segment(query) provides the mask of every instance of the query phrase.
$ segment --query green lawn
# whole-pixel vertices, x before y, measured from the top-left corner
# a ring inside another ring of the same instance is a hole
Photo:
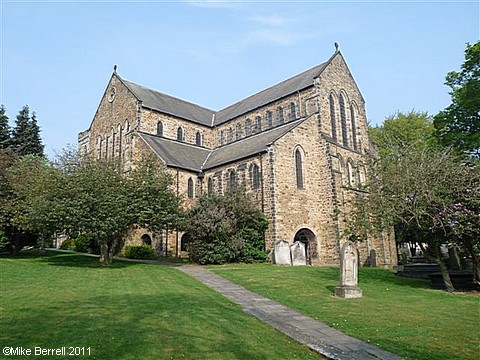
[[[82,357],[90,359],[293,359],[321,359],[320,355],[311,351],[254,318],[242,313],[241,308],[178,270],[160,266],[116,261],[112,267],[107,268],[99,266],[98,259],[74,254],[49,253],[45,256],[25,255],[16,258],[0,256],[0,347],[46,348],[75,347],[90,348],[91,355]],[[77,356],[43,356],[42,359],[80,358]],[[0,355],[0,358],[30,359],[34,356],[17,357]]]
[[[339,269],[327,267],[279,267],[266,264],[209,267],[216,273],[253,291],[284,304],[359,339],[370,342],[386,350],[411,359],[426,360],[480,359],[480,294],[449,293],[428,289],[429,281],[401,278],[394,275],[392,271],[374,268],[361,268],[359,272],[359,285],[363,291],[363,298],[346,300],[333,297],[332,293],[339,280]]]

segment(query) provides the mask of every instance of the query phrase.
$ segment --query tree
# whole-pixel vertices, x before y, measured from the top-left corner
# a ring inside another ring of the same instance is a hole
[[[155,156],[149,156],[141,159],[136,165],[135,168],[128,176],[128,180],[131,188],[130,192],[132,197],[131,206],[135,209],[136,217],[136,226],[147,229],[155,233],[159,233],[160,231],[179,227],[182,220],[181,197],[177,195],[173,188],[173,178],[166,172],[165,167]]]
[[[187,230],[191,239],[188,250],[192,260],[201,264],[219,264],[231,262],[251,262],[255,260],[265,260],[265,254],[263,248],[263,234],[268,225],[265,216],[258,208],[257,204],[251,200],[243,193],[239,191],[233,191],[223,195],[213,194],[200,197],[198,203],[187,214],[188,223]]]
[[[6,149],[10,144],[11,130],[8,121],[9,120],[7,115],[6,114],[6,110],[5,108],[2,104],[0,107],[0,149]]]
[[[44,145],[41,143],[40,130],[38,126],[35,113],[30,116],[30,109],[26,104],[19,113],[16,118],[15,126],[12,131],[12,135],[11,144],[13,148],[20,156],[29,155],[29,154],[34,155],[43,156]]]
[[[369,195],[356,198],[355,210],[348,225],[350,232],[363,239],[368,232],[380,232],[396,225],[401,225],[408,229],[415,240],[422,248],[425,256],[439,265],[447,291],[454,291],[446,265],[442,260],[440,248],[442,244],[460,239],[468,241],[468,236],[449,237],[455,230],[459,235],[470,230],[456,227],[452,214],[459,199],[463,199],[462,204],[478,203],[480,194],[480,173],[476,167],[468,166],[447,150],[439,148],[424,148],[413,146],[404,146],[390,149],[391,151],[371,160],[369,168],[369,179],[366,189]],[[472,238],[478,238],[478,227],[476,233]],[[478,261],[479,254],[477,251],[474,255]]]
[[[475,158],[480,158],[480,40],[473,45],[467,44],[465,52],[465,60],[461,67],[461,72],[453,71],[447,74],[445,84],[451,88],[450,94],[452,99],[451,104],[437,115],[435,117],[434,124],[437,136],[442,144],[446,146],[451,146],[463,153]]]
[[[432,146],[434,142],[433,137],[434,129],[432,117],[425,112],[417,112],[413,110],[407,113],[398,112],[394,115],[387,117],[384,121],[382,125],[369,128],[369,135],[381,153],[391,151],[399,147],[409,146],[413,146],[423,147]]]

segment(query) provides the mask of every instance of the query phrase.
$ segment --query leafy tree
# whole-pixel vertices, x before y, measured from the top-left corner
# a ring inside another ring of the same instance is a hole
[[[442,144],[446,146],[452,146],[462,152],[475,158],[480,158],[480,40],[473,45],[467,44],[465,52],[465,60],[461,67],[461,72],[451,71],[446,77],[446,85],[451,88],[450,94],[453,102],[445,109],[435,116],[434,125],[436,130],[436,134]]]
[[[0,149],[4,149],[8,147],[10,144],[11,130],[8,121],[9,120],[7,114],[6,116],[6,111],[5,107],[2,104],[0,107]]]
[[[201,264],[221,264],[231,262],[251,262],[255,260],[265,260],[265,254],[263,247],[263,233],[268,226],[265,216],[258,208],[256,204],[240,191],[232,191],[223,196],[216,194],[201,197],[196,205],[187,214],[187,230],[191,238],[188,250],[192,260]]]
[[[29,154],[34,155],[43,156],[44,147],[41,141],[40,134],[40,130],[37,122],[35,112],[30,117],[30,109],[26,104],[19,113],[16,118],[15,126],[12,131],[12,135],[11,144],[13,148],[20,156],[29,155]]]
[[[439,265],[447,290],[454,290],[447,268],[443,261],[440,250],[440,245],[457,240],[469,241],[467,236],[461,234],[476,232],[471,238],[478,238],[478,228],[467,229],[468,221],[454,221],[453,215],[456,204],[462,199],[462,204],[478,203],[480,191],[480,172],[474,166],[467,166],[447,150],[439,148],[424,148],[413,146],[392,148],[392,150],[371,161],[369,168],[369,179],[366,189],[369,195],[356,198],[355,210],[348,225],[349,232],[362,239],[370,232],[380,232],[398,225],[404,226],[421,246],[425,256]],[[478,261],[478,247],[472,246],[473,255]],[[460,236],[454,237],[448,235],[455,232]]]
[[[417,112],[413,110],[407,113],[398,112],[394,115],[387,117],[384,121],[382,125],[369,128],[369,134],[381,153],[391,151],[399,147],[408,146],[428,147],[434,144],[433,135],[434,131],[433,120],[426,112]]]
[[[181,197],[177,195],[173,187],[173,178],[166,172],[165,167],[155,156],[150,156],[142,158],[133,171],[129,174],[128,179],[131,188],[130,192],[132,197],[131,206],[135,209],[136,217],[136,225],[156,233],[169,228],[179,228],[182,218]]]

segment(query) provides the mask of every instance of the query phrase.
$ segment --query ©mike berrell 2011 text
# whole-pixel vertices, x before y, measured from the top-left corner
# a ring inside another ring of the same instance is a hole
[[[91,355],[91,347],[69,347],[65,346],[58,348],[48,348],[36,347],[32,348],[14,347],[3,347],[3,355],[8,356],[28,356],[32,355],[39,356],[87,356]]]

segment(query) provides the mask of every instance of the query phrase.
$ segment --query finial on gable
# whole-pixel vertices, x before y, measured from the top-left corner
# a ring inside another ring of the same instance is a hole
[[[117,71],[117,66],[115,63],[114,68],[114,72],[116,75]]]
[[[339,45],[336,41],[334,44],[336,52],[340,51],[339,50]]]

